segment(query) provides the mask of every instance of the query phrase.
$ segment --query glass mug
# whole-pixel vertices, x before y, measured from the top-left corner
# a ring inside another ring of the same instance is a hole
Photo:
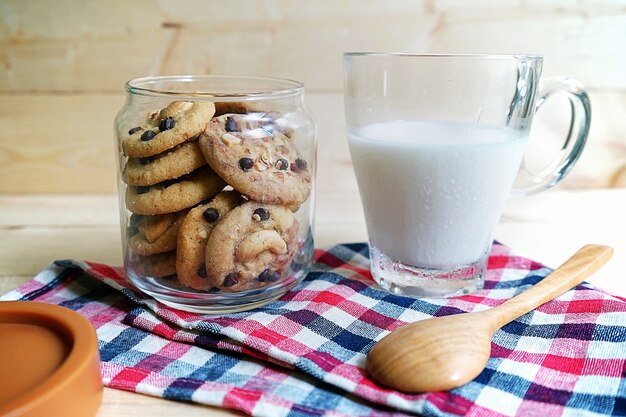
[[[160,76],[135,79],[126,83],[127,100],[115,120],[118,149],[118,188],[125,273],[135,287],[165,304],[181,310],[208,313],[234,312],[259,307],[278,298],[303,279],[310,269],[313,257],[314,185],[316,165],[316,142],[314,121],[304,103],[304,86],[296,81],[257,77],[229,76]]]
[[[508,195],[512,193],[525,195],[542,191],[558,183],[570,170],[582,152],[588,135],[591,114],[589,100],[581,84],[574,80],[562,78],[541,79],[542,57],[534,55],[428,55],[389,53],[346,53],[344,57],[344,100],[349,146],[363,206],[368,233],[372,275],[381,287],[393,293],[419,297],[447,297],[466,294],[482,288],[493,233]],[[567,93],[572,107],[570,130],[561,150],[549,167],[538,173],[532,172],[524,165],[523,159],[533,116],[545,100],[557,92]]]

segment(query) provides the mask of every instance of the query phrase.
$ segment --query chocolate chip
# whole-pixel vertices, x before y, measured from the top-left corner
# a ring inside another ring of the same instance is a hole
[[[203,262],[203,264],[201,264],[197,271],[197,275],[203,278],[206,278],[207,276],[206,266]]]
[[[297,158],[295,161],[296,166],[301,170],[306,170],[307,168],[307,162],[304,160],[300,158]]]
[[[216,222],[219,218],[219,211],[214,208],[208,208],[203,212],[203,216],[207,222],[212,223]]]
[[[173,117],[166,117],[166,118],[162,120],[159,124],[159,130],[162,131],[170,130],[170,129],[174,128],[174,127],[176,123]]]
[[[289,162],[285,159],[281,158],[276,161],[275,166],[277,169],[282,171],[286,170],[289,166]]]
[[[239,280],[236,273],[232,273],[227,274],[224,279],[223,284],[224,287],[230,287],[236,285],[239,281]]]
[[[128,133],[130,135],[134,134],[138,132],[143,129],[141,127],[137,126],[138,127],[134,127],[129,130]]]
[[[225,130],[228,132],[237,132],[238,130],[237,123],[235,119],[233,117],[229,116],[230,117],[227,117],[225,124]]]
[[[143,194],[149,192],[151,187],[149,186],[137,186],[136,189],[136,194]]]
[[[264,221],[268,219],[269,219],[270,215],[269,211],[267,209],[263,208],[259,208],[255,209],[252,216],[255,220],[260,221]]]
[[[250,158],[244,157],[239,160],[239,165],[242,170],[246,172],[250,170],[253,166],[254,165],[254,161]]]
[[[265,270],[261,272],[257,278],[258,281],[263,282],[275,282],[279,280],[280,278],[280,273],[276,271],[273,272],[268,269],[265,269]]]
[[[155,132],[151,130],[147,130],[141,135],[140,139],[143,141],[147,141],[151,140],[156,136],[156,132]]]

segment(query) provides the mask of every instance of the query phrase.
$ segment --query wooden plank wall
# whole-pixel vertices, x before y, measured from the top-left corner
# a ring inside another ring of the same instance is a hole
[[[0,5],[0,189],[0,193],[110,193],[115,191],[112,121],[124,101],[122,86],[127,79],[150,74],[250,74],[292,78],[306,83],[310,104],[320,124],[320,171],[332,170],[332,164],[349,164],[348,155],[330,155],[336,147],[332,142],[343,136],[343,111],[341,105],[342,53],[351,50],[383,50],[442,53],[539,53],[545,56],[544,76],[567,75],[581,80],[589,89],[595,114],[588,149],[565,185],[569,187],[626,186],[626,0],[475,0],[348,0],[326,1],[294,0],[181,0],[106,0],[1,0]],[[535,136],[560,136],[563,130],[562,108],[552,106],[537,117]]]

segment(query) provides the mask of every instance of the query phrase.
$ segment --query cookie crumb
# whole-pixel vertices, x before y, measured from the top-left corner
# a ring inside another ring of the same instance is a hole
[[[228,146],[231,147],[242,144],[241,143],[241,139],[234,135],[229,133],[225,133],[221,138],[223,143]]]
[[[254,166],[257,171],[262,172],[266,170],[267,168],[266,164],[261,160],[262,161],[256,161],[254,164]]]
[[[164,108],[157,114],[160,119],[164,119],[168,117],[175,117],[179,114],[188,110],[193,106],[193,103],[189,101],[172,101],[168,106]]]
[[[277,145],[282,146],[283,146],[285,142],[283,140],[280,136],[281,135],[277,134],[273,137],[273,140]]]

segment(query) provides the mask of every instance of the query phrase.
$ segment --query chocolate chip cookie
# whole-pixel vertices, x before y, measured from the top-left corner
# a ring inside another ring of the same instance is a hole
[[[183,220],[187,213],[185,212],[179,212],[170,214],[155,216],[144,216],[136,227],[137,232],[129,236],[128,244],[133,253],[145,256],[153,255],[170,251],[176,249],[178,233]]]
[[[215,225],[230,211],[243,202],[241,195],[235,191],[223,191],[206,204],[202,204],[191,209],[185,217],[178,233],[176,269],[179,281],[186,286],[199,290],[207,290],[212,287],[207,278],[207,273],[205,265],[206,243]]]
[[[175,268],[176,258],[176,251],[173,250],[168,252],[147,256],[135,256],[133,260],[133,264],[137,273],[144,277],[165,278],[174,278],[176,272]]]
[[[137,229],[137,231],[143,234],[149,242],[154,242],[167,231],[177,218],[177,213],[169,213],[160,215],[150,216],[139,215],[133,213],[131,216],[130,224],[132,228]]]
[[[275,122],[276,116],[265,113],[250,113],[246,114],[227,114],[213,118],[199,138],[200,147],[209,165],[231,186],[253,200],[263,203],[288,206],[294,211],[308,199],[311,189],[311,174],[307,161],[300,156],[291,138],[280,131],[279,127]]]
[[[185,101],[174,101],[161,110],[153,120],[149,118],[145,126],[134,127],[129,130],[129,135],[122,140],[122,148],[125,155],[132,158],[144,158],[156,155],[192,139],[205,129],[215,112],[215,107],[213,103],[200,101],[195,102]]]
[[[220,177],[206,165],[189,174],[171,181],[167,181],[151,186],[129,186],[126,191],[125,200],[127,208],[132,212],[137,214],[152,215],[176,212],[193,206],[218,194],[226,184]]]
[[[226,292],[234,292],[266,286],[281,279],[297,247],[298,223],[292,211],[285,207],[252,201],[248,201],[227,213],[213,229],[207,241],[205,261],[207,278],[211,286]]]
[[[162,153],[151,157],[141,158],[133,158],[129,159],[124,168],[122,174],[122,178],[125,183],[132,186],[147,186],[156,184],[171,179],[177,178],[192,172],[196,169],[206,165],[206,161],[201,151],[197,141],[190,141],[182,144]]]

